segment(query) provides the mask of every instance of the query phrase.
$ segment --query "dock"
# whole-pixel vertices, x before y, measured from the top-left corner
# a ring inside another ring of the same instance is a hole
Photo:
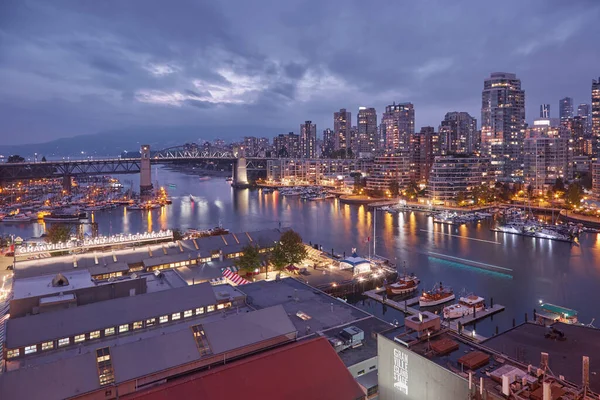
[[[490,307],[486,307],[484,310],[478,311],[474,315],[472,314],[452,320],[443,321],[442,324],[453,331],[459,333],[459,322],[462,327],[461,334],[478,342],[488,339],[476,333],[475,329],[471,330],[466,329],[465,326],[476,322],[504,310],[505,306],[499,304],[495,304]],[[408,315],[417,315],[420,311],[412,306],[419,304],[419,296],[402,301],[396,301],[389,299],[384,300],[382,294],[385,289],[373,289],[363,293],[363,295],[401,311]]]

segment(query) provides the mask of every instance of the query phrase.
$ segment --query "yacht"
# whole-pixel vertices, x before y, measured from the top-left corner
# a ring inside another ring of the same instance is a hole
[[[484,298],[474,295],[470,295],[465,297],[460,297],[459,302],[456,304],[444,307],[443,312],[444,318],[449,319],[458,318],[473,314],[475,310],[475,312],[482,311],[485,307],[485,303]]]
[[[393,296],[407,294],[412,292],[416,290],[420,281],[415,275],[405,275],[399,278],[395,283],[389,284],[385,286],[386,292],[388,296]]]
[[[79,210],[74,210],[65,209],[61,210],[57,210],[48,215],[44,216],[43,218],[45,222],[76,222],[80,219],[86,218],[87,214],[84,212],[79,212]]]
[[[450,287],[444,287],[440,281],[439,287],[436,285],[432,290],[423,292],[419,299],[419,304],[421,307],[425,307],[437,305],[442,304],[455,299],[454,293]]]
[[[8,215],[4,216],[1,220],[1,222],[8,223],[29,222],[31,221],[31,217],[28,216],[20,213],[21,214]]]

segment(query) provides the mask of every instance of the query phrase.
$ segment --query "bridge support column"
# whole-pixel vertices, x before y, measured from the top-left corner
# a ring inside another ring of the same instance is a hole
[[[63,190],[64,193],[69,194],[71,193],[72,185],[71,175],[64,175],[62,184]]]
[[[153,188],[151,178],[150,151],[150,145],[142,145],[140,151],[141,155],[140,172],[140,196],[143,201],[150,199],[152,196],[152,190]]]
[[[247,175],[247,169],[246,160],[244,157],[240,157],[234,162],[232,170],[233,175],[232,178],[232,186],[237,187],[245,187],[249,186]]]

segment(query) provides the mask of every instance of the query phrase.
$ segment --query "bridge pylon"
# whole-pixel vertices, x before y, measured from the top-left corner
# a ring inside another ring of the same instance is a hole
[[[140,197],[142,201],[149,200],[152,196],[152,190],[153,188],[151,175],[150,154],[150,145],[142,145],[140,151],[141,155],[140,170]]]

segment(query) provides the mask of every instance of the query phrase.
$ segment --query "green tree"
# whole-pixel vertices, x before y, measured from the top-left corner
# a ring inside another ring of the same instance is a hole
[[[556,192],[559,191],[563,192],[565,191],[565,187],[563,179],[559,177],[560,178],[556,178],[554,185],[553,184],[552,190]]]
[[[467,202],[468,198],[467,194],[464,192],[462,191],[458,193],[455,199],[457,205],[462,206]]]
[[[414,181],[410,181],[406,188],[404,192],[406,197],[410,199],[414,199],[418,196],[419,192],[418,184]]]
[[[8,163],[15,163],[24,162],[25,160],[26,159],[19,155],[10,155],[7,160]]]
[[[281,236],[279,241],[275,246],[271,254],[271,262],[275,268],[280,269],[291,264],[298,264],[307,257],[307,251],[300,235],[292,230],[286,230]]]
[[[390,193],[392,197],[397,197],[399,194],[400,190],[400,186],[398,181],[394,180],[392,181],[391,181],[388,188]]]
[[[247,272],[251,272],[260,266],[260,255],[257,247],[251,245],[247,245],[242,249],[243,255],[238,259],[237,264],[241,269]]]
[[[47,229],[46,234],[45,241],[54,244],[60,242],[65,242],[69,241],[72,235],[73,231],[72,226],[65,224],[58,223],[54,223]]]
[[[578,183],[571,183],[568,187],[565,197],[566,203],[572,206],[576,206],[580,204],[584,192],[582,186]]]
[[[532,185],[530,183],[527,187],[527,192],[528,198],[532,198],[533,196],[533,194],[534,190]]]

